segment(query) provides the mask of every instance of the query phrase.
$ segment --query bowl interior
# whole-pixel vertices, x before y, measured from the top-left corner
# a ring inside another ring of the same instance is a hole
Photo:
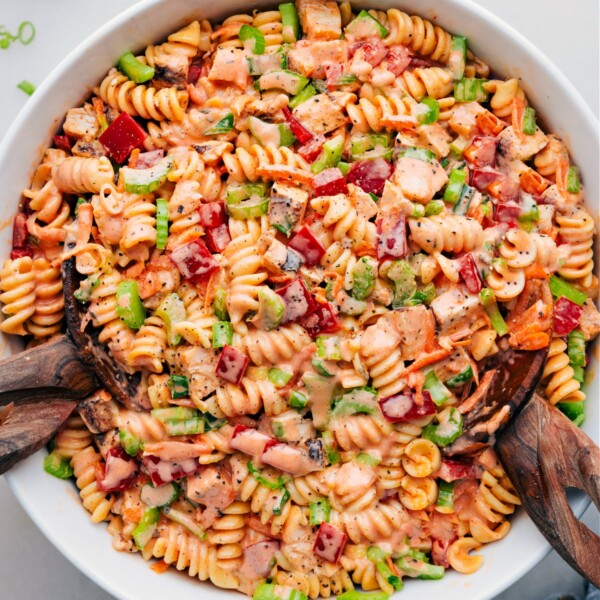
[[[10,247],[12,217],[16,211],[21,190],[28,185],[34,169],[67,110],[80,104],[122,53],[160,40],[179,27],[194,19],[205,18],[217,20],[235,13],[249,10],[248,4],[233,0],[211,3],[206,0],[150,0],[133,6],[103,27],[63,61],[41,86],[16,120],[0,148],[0,171],[3,191],[2,202],[4,220],[0,229],[0,256],[7,257]],[[568,143],[575,163],[580,167],[587,190],[588,205],[597,219],[600,193],[596,169],[598,164],[598,123],[587,106],[564,77],[527,41],[488,12],[467,0],[379,0],[355,2],[363,8],[399,8],[434,20],[449,31],[466,35],[474,52],[503,76],[520,76],[529,99],[550,128]],[[140,557],[114,552],[104,526],[93,526],[79,501],[74,485],[45,475],[42,468],[43,451],[16,467],[7,477],[20,502],[39,527],[66,557],[117,598],[159,600],[167,595],[185,597],[200,593],[209,598],[222,598],[231,593],[171,571],[158,577]],[[485,564],[478,572],[468,577],[451,572],[441,581],[408,581],[402,595],[405,600],[442,593],[447,600],[481,599],[493,597],[519,578],[545,555],[550,547],[524,513],[520,510],[512,522],[512,530],[506,539],[484,548]],[[588,401],[585,430],[597,442],[599,438],[597,425],[600,421],[598,401]],[[21,350],[20,342],[0,336],[0,358]],[[584,497],[576,496],[572,505],[575,513],[580,516],[588,502]],[[586,385],[589,399],[597,399],[599,378]],[[272,6],[272,2],[256,0],[251,8]],[[598,358],[596,351],[590,369],[597,374]]]

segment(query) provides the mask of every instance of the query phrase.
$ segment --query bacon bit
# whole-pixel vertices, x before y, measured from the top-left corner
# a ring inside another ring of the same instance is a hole
[[[442,348],[438,348],[429,353],[425,353],[417,358],[413,363],[404,369],[403,374],[409,374],[418,370],[430,364],[432,364],[444,359],[451,354],[451,350]]]
[[[539,265],[535,264],[530,266],[525,269],[525,275],[527,279],[546,279],[547,274],[544,268]]]
[[[506,127],[506,123],[497,117],[491,112],[485,109],[477,114],[475,119],[478,127],[483,134],[487,135],[496,136]]]
[[[140,152],[140,148],[136,148],[131,152],[128,163],[128,167],[131,168],[135,169],[137,165],[138,159]]]
[[[169,566],[164,560],[159,560],[159,561],[151,565],[150,568],[152,570],[156,573],[159,574],[163,574],[168,570]]]
[[[518,96],[513,99],[512,112],[512,123],[513,129],[515,133],[521,142],[525,142],[525,135],[522,128],[523,126],[523,120],[524,112],[526,105],[524,100]]]
[[[284,181],[297,183],[303,185],[312,185],[313,177],[311,173],[307,171],[286,165],[266,165],[258,168],[256,172],[258,175],[267,179],[272,179],[276,181]]]
[[[541,195],[547,188],[549,186],[549,182],[545,179],[536,171],[528,167],[527,169],[522,172],[519,179],[521,188],[526,192],[533,195]]]

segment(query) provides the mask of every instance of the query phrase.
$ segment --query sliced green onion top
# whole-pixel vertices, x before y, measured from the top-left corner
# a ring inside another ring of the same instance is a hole
[[[567,178],[566,187],[568,192],[575,194],[579,193],[581,188],[579,172],[578,168],[574,166],[570,166],[567,173]]]
[[[27,80],[23,80],[17,84],[18,89],[19,89],[25,93],[30,96],[35,92],[36,88],[36,86],[28,81]]]
[[[587,295],[563,279],[555,275],[551,275],[549,282],[550,289],[554,297],[564,297],[573,302],[581,306],[584,304],[587,299]]]
[[[156,249],[164,249],[166,246],[168,238],[168,200],[163,198],[158,198],[156,201],[156,228],[157,232],[156,245]]]

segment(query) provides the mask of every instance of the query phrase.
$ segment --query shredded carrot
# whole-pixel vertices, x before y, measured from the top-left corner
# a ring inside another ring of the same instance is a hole
[[[291,275],[286,274],[282,274],[280,275],[273,275],[269,276],[269,281],[279,284],[280,283],[286,283],[290,282],[292,279]]]
[[[517,96],[513,99],[512,112],[512,123],[513,129],[520,141],[523,142],[525,141],[525,135],[523,132],[523,121],[524,111],[526,106],[525,101]]]
[[[541,265],[533,264],[525,269],[525,275],[527,279],[547,279],[547,274],[545,270]]]
[[[377,257],[377,251],[375,247],[368,244],[362,241],[358,246],[355,251],[356,256],[360,257],[365,256]]]
[[[151,565],[150,567],[154,572],[158,574],[162,574],[166,572],[168,570],[169,566],[164,560],[161,560]]]
[[[328,270],[324,272],[324,278],[329,278],[333,280],[332,293],[333,298],[342,290],[343,286],[343,278],[338,272]]]
[[[519,335],[519,333],[509,336],[509,345],[528,351],[532,351],[539,350],[548,346],[550,342],[550,337],[548,333],[544,332],[534,332],[526,335]]]
[[[503,180],[496,180],[491,183],[487,188],[487,192],[493,197],[497,199],[501,199],[502,195],[503,187]]]
[[[484,109],[483,111],[478,113],[475,120],[479,129],[486,135],[496,136],[506,127],[506,123],[497,117],[491,112]]]
[[[132,279],[138,278],[142,274],[144,270],[144,261],[138,261],[131,266],[126,269],[125,274],[127,278]]]
[[[142,510],[141,506],[134,506],[123,509],[122,514],[123,518],[132,522],[139,522],[142,517]]]
[[[428,365],[439,361],[445,358],[451,354],[451,350],[448,350],[443,348],[439,348],[430,353],[424,354],[419,357],[410,365],[404,369],[404,374],[408,374],[418,370]]]
[[[139,148],[135,148],[131,153],[129,158],[128,165],[129,168],[136,168],[138,157],[140,153],[140,152]]]
[[[263,165],[265,166],[258,167],[256,171],[257,175],[266,179],[273,179],[276,181],[284,181],[297,183],[303,185],[312,185],[313,177],[311,172],[286,165]]]
[[[550,184],[547,180],[542,177],[537,171],[528,167],[528,168],[521,173],[519,179],[521,188],[528,193],[538,195],[544,192]]]
[[[221,274],[217,271],[210,275],[206,290],[204,307],[207,309],[212,305],[214,298],[215,292],[217,288],[217,277]]]

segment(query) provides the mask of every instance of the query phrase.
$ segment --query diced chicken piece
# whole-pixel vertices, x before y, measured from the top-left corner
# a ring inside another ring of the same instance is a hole
[[[213,63],[208,76],[209,80],[214,81],[228,81],[235,84],[242,89],[246,87],[248,82],[249,74],[248,64],[246,58],[247,54],[245,50],[236,48],[225,48],[219,47],[214,55]]]
[[[279,225],[285,228],[289,227],[290,229],[302,221],[306,209],[309,193],[295,186],[280,182],[275,182],[272,188],[269,209],[269,220],[272,225]]]
[[[222,384],[216,373],[216,368],[219,358],[216,350],[191,346],[193,347],[186,347],[166,352],[165,356],[171,367],[171,372],[176,372],[188,376],[191,397],[196,403],[201,402],[207,396],[213,392]]]
[[[107,152],[104,146],[97,140],[87,141],[80,139],[73,145],[72,150],[73,156],[99,158],[103,156],[107,156]]]
[[[353,95],[341,92],[333,92],[316,95],[302,103],[294,109],[293,114],[301,123],[315,135],[327,133],[338,128],[346,123],[346,117],[343,109],[344,103]]]
[[[240,574],[243,580],[247,580],[250,582],[255,582],[261,579],[265,579],[269,573],[272,567],[272,562],[276,553],[279,551],[280,543],[278,540],[265,540],[250,545],[244,549],[243,562],[240,570]]]
[[[185,442],[168,441],[163,442],[145,443],[144,448],[144,456],[153,456],[165,461],[174,461],[178,462],[199,457],[206,453],[206,446],[203,444],[197,444]]]
[[[468,102],[470,103],[458,104],[454,109],[451,117],[448,123],[451,129],[463,138],[470,138],[474,136],[477,130],[477,125],[476,118],[478,114],[486,111],[478,102]]]
[[[78,409],[80,416],[92,433],[96,434],[108,431],[118,426],[117,422],[119,410],[118,406],[106,391],[102,390],[79,403]]]
[[[369,194],[365,192],[359,187],[353,184],[348,184],[349,194],[350,199],[354,203],[357,213],[362,217],[368,220],[377,215],[378,209],[378,205]]]
[[[475,295],[463,293],[458,287],[453,287],[446,291],[431,302],[431,307],[440,326],[443,331],[455,328],[458,323],[463,319],[467,320],[470,315],[481,308],[479,297]]]
[[[190,62],[187,56],[180,54],[160,54],[156,56],[154,61],[155,75],[152,81],[153,86],[158,87],[177,87],[182,90],[187,86],[188,71]]]
[[[404,195],[409,199],[424,204],[430,201],[434,196],[448,181],[448,177],[445,171],[437,161],[425,161],[410,157],[405,156],[398,160],[395,171],[392,177],[392,182],[399,185]]]
[[[433,368],[436,374],[441,381],[446,381],[451,378],[464,371],[470,366],[472,365],[470,357],[463,347],[458,347],[453,350],[452,354],[445,359],[435,364]]]
[[[97,118],[92,109],[87,105],[86,107],[70,109],[67,113],[63,128],[66,135],[72,138],[89,141],[95,138],[99,130],[99,123]]]
[[[289,410],[271,419],[271,430],[277,439],[288,442],[298,442],[315,437],[315,430],[312,421],[303,418],[301,414],[295,410]]]
[[[325,65],[334,65],[346,63],[348,58],[348,48],[347,43],[343,40],[337,39],[333,41],[316,41],[302,40],[296,43],[294,47],[287,53],[288,57],[288,66],[292,70],[308,77],[319,78],[323,79],[326,78]]]
[[[400,336],[393,324],[386,319],[379,319],[377,323],[366,328],[361,338],[361,347],[360,351],[362,355],[366,357],[393,351],[397,347],[400,342]]]
[[[389,318],[400,336],[401,357],[406,360],[413,360],[423,353],[433,351],[435,342],[435,321],[433,313],[426,306],[420,305],[418,306],[408,307],[401,310],[396,310],[389,313]]]
[[[450,143],[452,138],[438,122],[432,124],[419,127],[418,131],[420,140],[420,145],[424,146],[435,153],[438,158],[446,157],[450,152]]]
[[[592,299],[588,298],[583,306],[583,311],[580,318],[579,327],[583,333],[586,341],[589,341],[595,338],[600,332],[600,315]]]
[[[187,477],[187,487],[186,496],[192,501],[205,506],[205,510],[201,514],[201,524],[205,527],[210,527],[219,516],[221,511],[231,504],[234,500],[234,492],[230,476],[225,469],[221,469],[211,466],[204,469]]]
[[[251,428],[243,428],[243,426],[237,426],[233,433],[230,445],[232,449],[237,450],[251,456],[260,462],[265,445],[273,439],[271,437],[256,430]]]
[[[546,205],[541,205],[544,206],[549,205],[553,207],[558,206],[560,210],[560,206],[564,201],[564,200],[556,184],[553,184],[546,189],[542,194],[542,197]]]
[[[349,462],[342,465],[342,467],[337,471],[334,482],[334,489],[338,495],[346,496],[359,489],[361,494],[367,492],[377,477],[372,468],[352,462]]]
[[[263,254],[263,264],[270,272],[277,273],[281,272],[287,260],[288,249],[283,243],[276,239],[272,239],[266,250]]]
[[[302,30],[308,39],[339,40],[342,32],[341,25],[341,16],[338,4],[334,1],[330,0],[296,0],[296,4],[301,24]]]
[[[413,203],[404,197],[401,187],[388,179],[385,183],[381,199],[377,204],[381,215],[391,212],[399,211],[407,217],[411,216],[414,210]]]
[[[319,461],[312,460],[308,452],[302,448],[282,443],[276,443],[266,449],[262,456],[262,462],[288,473],[298,476],[305,475],[323,468],[323,464]]]
[[[502,163],[518,159],[526,161],[545,147],[548,142],[548,138],[537,126],[534,135],[523,135],[521,140],[515,132],[512,126],[509,126],[498,135],[499,141],[497,149],[497,153],[498,161]]]

